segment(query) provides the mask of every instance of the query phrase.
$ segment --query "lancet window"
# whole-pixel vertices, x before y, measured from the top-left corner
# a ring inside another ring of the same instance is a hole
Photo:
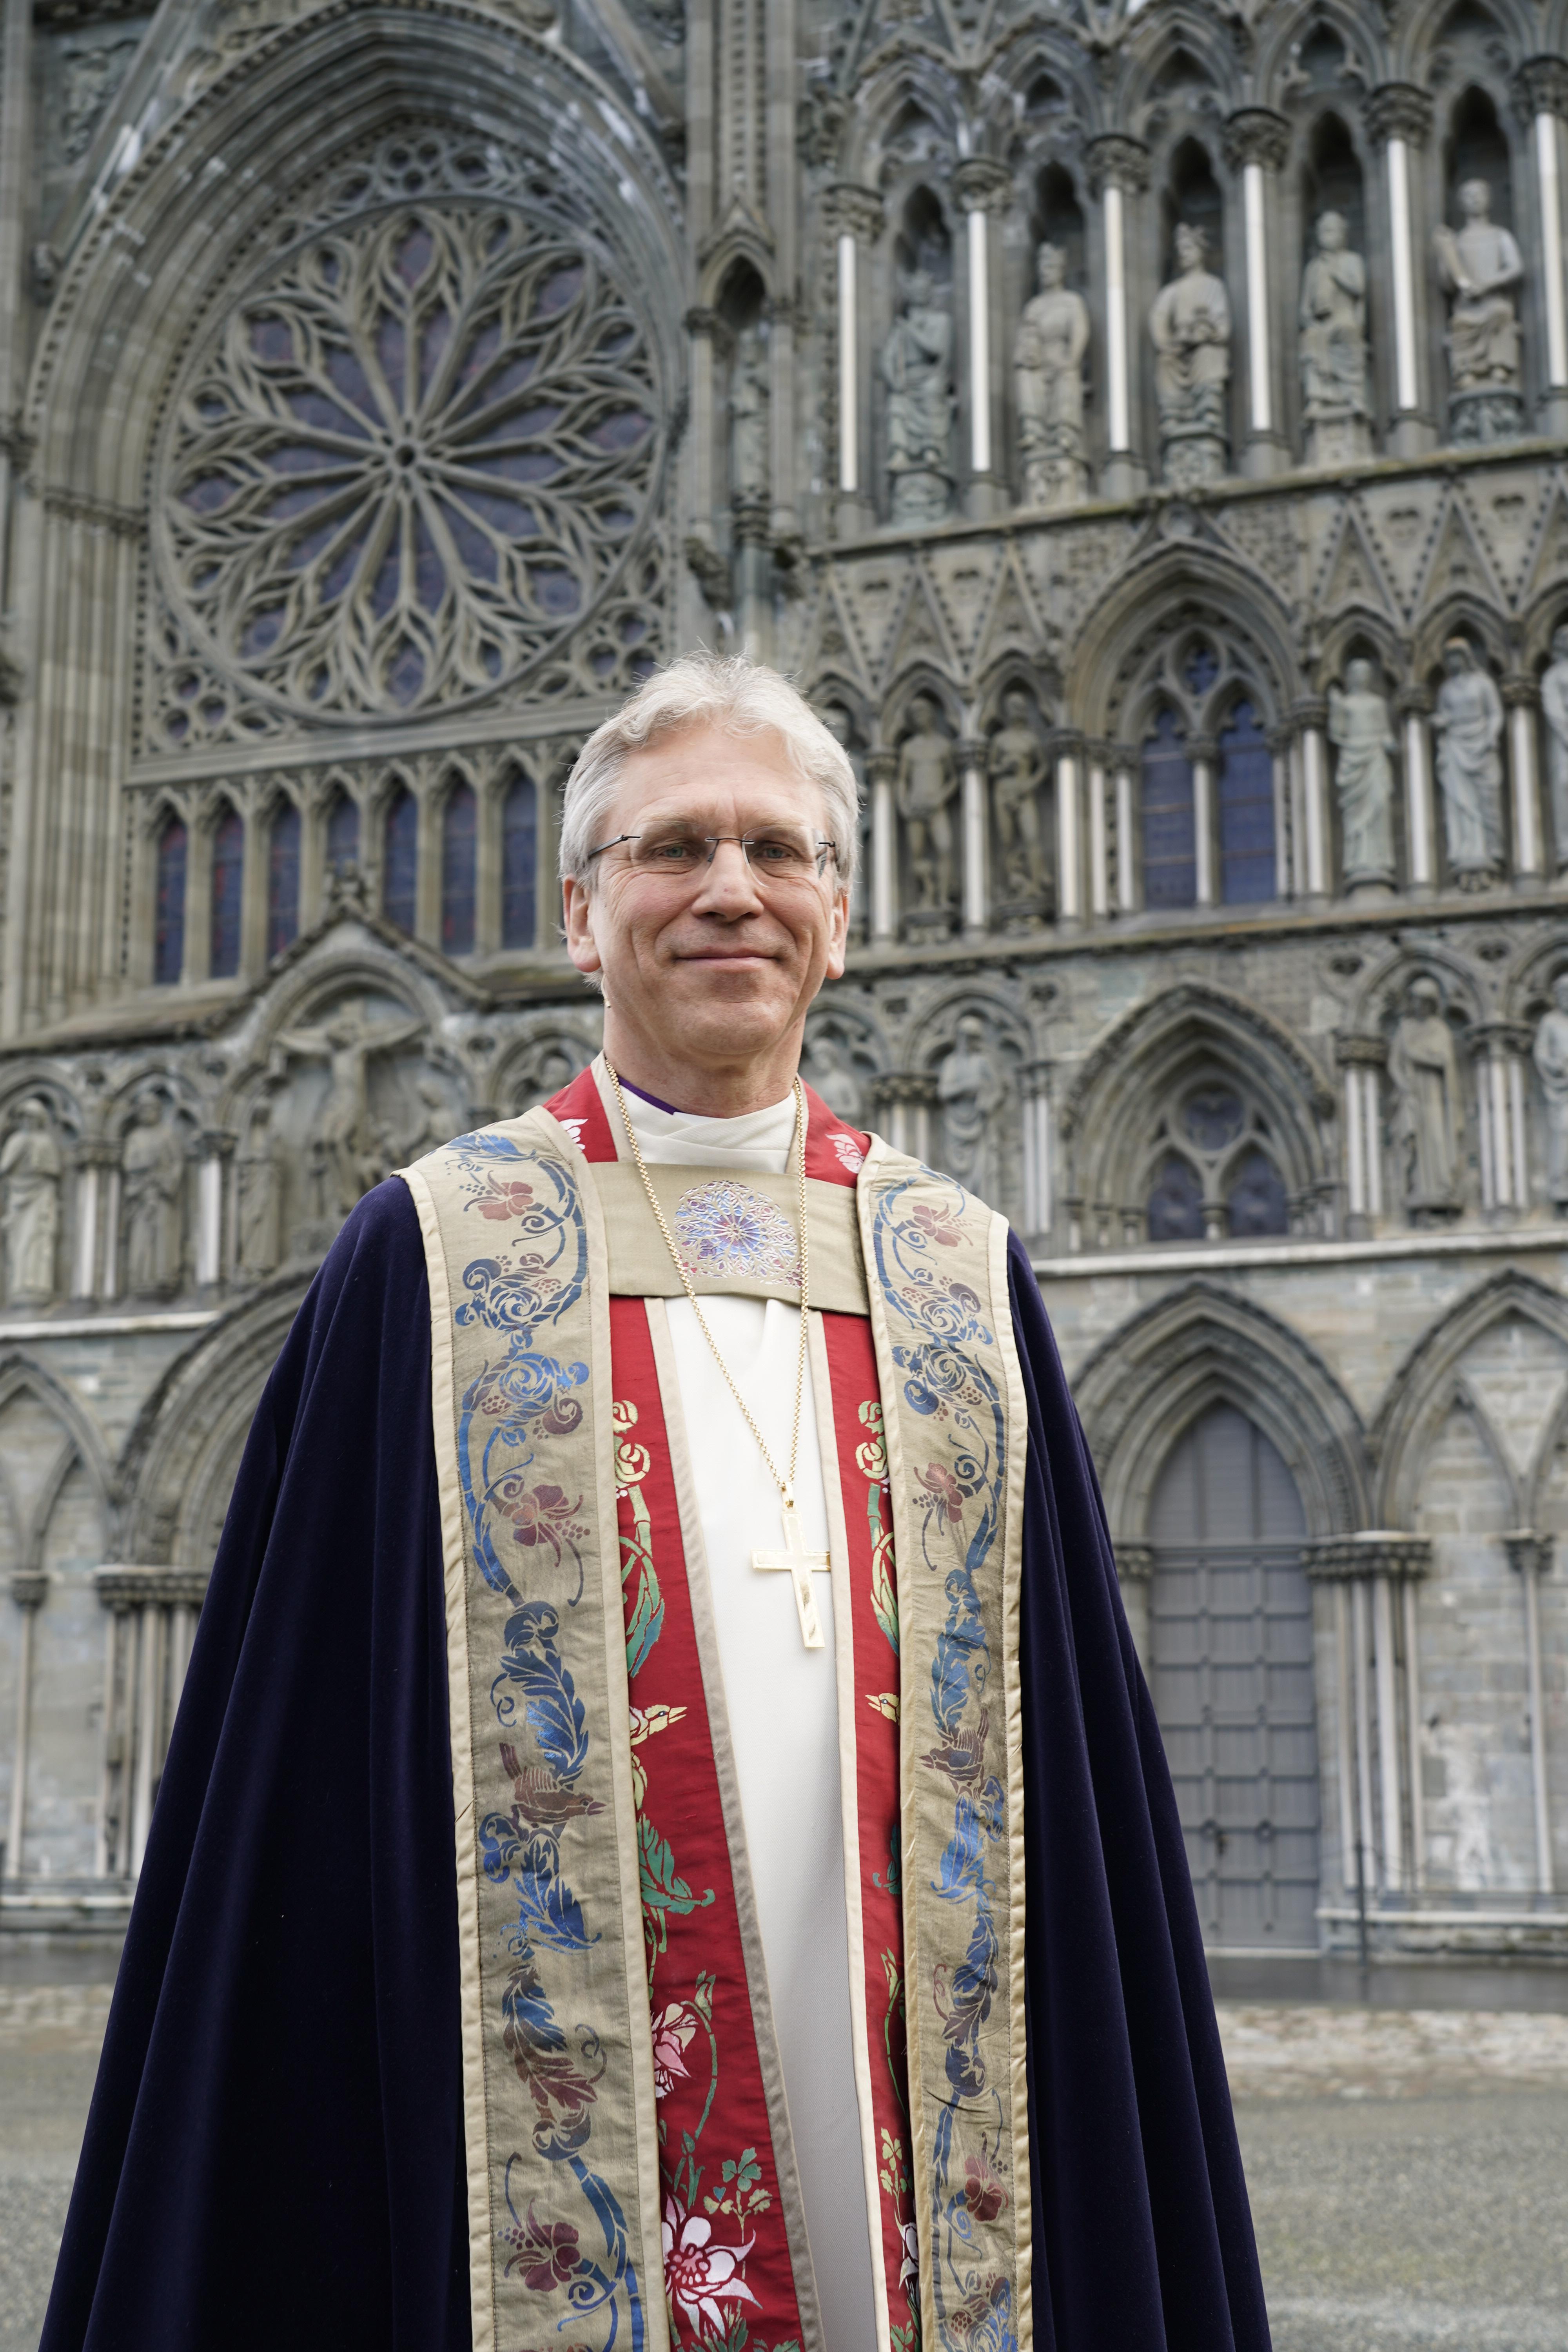
[[[1216,797],[1221,900],[1227,904],[1256,903],[1276,896],[1275,833],[1272,757],[1251,701],[1237,701],[1220,737]]]
[[[326,858],[328,872],[337,873],[358,862],[360,845],[360,815],[357,803],[348,793],[340,790],[329,809],[326,830]]]
[[[398,789],[384,813],[384,836],[383,908],[388,920],[408,932],[414,931],[416,915],[418,811],[414,796],[405,785]]]
[[[501,813],[501,945],[507,949],[531,949],[535,942],[537,873],[537,793],[531,778],[519,772],[507,787]]]
[[[1193,765],[1187,752],[1184,730],[1173,709],[1162,708],[1142,747],[1142,777],[1143,895],[1145,904],[1152,908],[1192,906],[1196,897],[1195,837]]]
[[[448,793],[442,813],[441,941],[444,951],[452,956],[472,953],[475,942],[476,897],[477,805],[473,788],[460,782]]]
[[[301,820],[298,807],[291,802],[284,802],[275,810],[268,833],[267,954],[269,960],[283,953],[298,935],[299,919]]]
[[[239,969],[243,898],[245,827],[240,814],[229,804],[223,811],[213,831],[212,847],[209,976],[216,979],[234,977]]]
[[[185,897],[187,872],[187,829],[180,818],[170,816],[158,836],[156,861],[153,979],[156,984],[177,984],[182,977],[184,950]]]
[[[1289,1199],[1266,1118],[1228,1073],[1214,1072],[1188,1080],[1169,1097],[1159,1119],[1152,1144],[1146,1212],[1148,1239],[1160,1242],[1257,1238],[1289,1233]]]

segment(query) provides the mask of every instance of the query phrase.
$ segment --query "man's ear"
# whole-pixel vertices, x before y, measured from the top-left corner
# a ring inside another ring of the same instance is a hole
[[[603,966],[594,933],[592,894],[576,877],[566,877],[563,884],[563,915],[566,947],[574,967],[585,974],[597,973]]]
[[[848,892],[835,893],[826,968],[825,977],[836,980],[843,976],[847,964],[847,938],[850,914],[850,900]]]

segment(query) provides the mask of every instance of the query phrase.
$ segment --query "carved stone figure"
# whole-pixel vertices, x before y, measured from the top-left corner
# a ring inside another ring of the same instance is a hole
[[[571,1083],[582,1065],[559,1045],[551,1045],[521,1069],[512,1080],[510,1116],[520,1117],[536,1106],[547,1102]]]
[[[1150,330],[1156,354],[1155,377],[1165,482],[1180,486],[1217,478],[1226,472],[1227,446],[1226,404],[1230,372],[1231,314],[1225,282],[1205,267],[1206,240],[1202,228],[1182,223],[1175,232],[1177,275],[1160,290],[1150,314]]]
[[[1521,249],[1508,230],[1490,221],[1490,192],[1485,180],[1470,179],[1458,192],[1462,225],[1457,232],[1445,223],[1433,234],[1439,279],[1451,299],[1447,343],[1451,395],[1450,433],[1455,442],[1483,442],[1511,437],[1521,429],[1520,336],[1514,289],[1523,279]]]
[[[1454,637],[1444,648],[1445,678],[1438,691],[1431,725],[1436,737],[1436,767],[1443,799],[1448,862],[1462,889],[1482,889],[1499,877],[1503,859],[1501,803],[1502,769],[1500,748],[1505,723],[1500,694],[1467,639]]]
[[[1331,685],[1328,695],[1328,735],[1338,752],[1335,779],[1342,819],[1344,880],[1350,891],[1372,886],[1392,886],[1395,879],[1393,822],[1394,782],[1390,757],[1396,740],[1387,700],[1377,689],[1374,665],[1358,658],[1347,664],[1343,687]]]
[[[985,1187],[995,1191],[997,1125],[1008,1095],[1005,1078],[986,1045],[984,1024],[976,1014],[964,1014],[957,1024],[954,1045],[937,1069],[937,1093],[942,1114],[943,1160],[946,1171],[969,1191],[986,1198]]]
[[[1558,974],[1552,986],[1552,1006],[1539,1023],[1531,1054],[1545,1098],[1547,1135],[1547,1194],[1557,1215],[1568,1217],[1568,971]]]
[[[1042,835],[1040,793],[1048,776],[1048,759],[1032,719],[1030,698],[1022,688],[1011,688],[1003,698],[1003,726],[991,740],[989,764],[1000,865],[1007,895],[1012,898],[1041,898],[1048,885],[1048,862]]]
[[[1413,982],[1391,1043],[1388,1068],[1394,1097],[1393,1129],[1405,1205],[1414,1217],[1453,1215],[1459,1207],[1460,1155],[1463,1123],[1458,1055],[1452,1032],[1443,1015],[1440,992],[1435,980],[1423,976]]]
[[[852,1126],[860,1125],[864,1093],[846,1047],[829,1033],[820,1031],[808,1042],[805,1057],[807,1081],[836,1115]]]
[[[271,1106],[264,1102],[254,1110],[246,1146],[238,1160],[237,1173],[237,1256],[243,1272],[264,1276],[277,1266],[280,1255],[279,1174],[276,1141],[271,1129]]]
[[[455,1129],[447,1087],[439,1076],[426,1070],[419,1076],[415,1085],[420,1108],[398,1148],[405,1160],[412,1160],[448,1141]]]
[[[1089,491],[1083,428],[1083,362],[1089,338],[1089,315],[1083,296],[1065,285],[1066,255],[1059,247],[1043,243],[1037,257],[1037,292],[1025,307],[1015,341],[1014,365],[1019,441],[1024,461],[1023,494],[1026,504],[1057,507],[1080,503]]]
[[[900,749],[896,787],[897,808],[906,828],[916,913],[948,910],[953,895],[953,834],[950,805],[960,783],[953,745],[940,729],[937,705],[927,696],[918,696],[911,706],[912,730]]]
[[[121,1183],[125,1222],[126,1287],[132,1296],[156,1295],[176,1287],[183,1264],[185,1159],[182,1139],[173,1116],[161,1097],[151,1093],[141,1096],[123,1146]]]
[[[952,507],[951,442],[953,405],[952,366],[952,325],[929,273],[916,269],[904,283],[902,309],[883,345],[879,367],[887,390],[887,463],[891,496],[891,519],[896,524],[910,525],[942,520]]]
[[[1317,251],[1303,272],[1299,317],[1305,454],[1308,464],[1332,464],[1371,454],[1366,323],[1366,270],[1363,257],[1349,249],[1343,215],[1331,210],[1321,215],[1316,226]]]
[[[423,1032],[423,1022],[369,1024],[361,1006],[333,1018],[322,1029],[285,1034],[277,1041],[285,1054],[328,1061],[330,1087],[316,1129],[317,1165],[323,1198],[320,1213],[346,1215],[360,1198],[384,1176],[396,1148],[373,1116],[369,1097],[370,1060],[406,1043]]]
[[[770,479],[770,410],[771,395],[767,346],[757,328],[749,328],[739,336],[731,378],[731,493],[737,505],[767,500]]]
[[[1546,766],[1558,872],[1568,870],[1568,626],[1558,626],[1552,639],[1552,660],[1541,680],[1542,711],[1546,723]]]
[[[35,1097],[21,1104],[15,1126],[0,1148],[0,1181],[5,1198],[0,1221],[3,1225],[6,1300],[13,1302],[48,1299],[55,1292],[63,1161],[45,1103]]]

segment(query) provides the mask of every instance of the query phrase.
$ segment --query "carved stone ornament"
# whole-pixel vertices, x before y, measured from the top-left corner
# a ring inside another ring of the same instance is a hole
[[[1390,81],[1373,89],[1367,103],[1367,121],[1374,137],[1383,142],[1397,139],[1411,147],[1423,147],[1430,130],[1433,114],[1433,100],[1427,91],[1415,85]]]
[[[1372,1529],[1310,1541],[1303,1548],[1306,1574],[1314,1580],[1346,1580],[1380,1575],[1399,1580],[1420,1580],[1429,1574],[1431,1564],[1431,1538],[1397,1530]]]
[[[1092,193],[1100,198],[1107,186],[1113,185],[1128,194],[1138,194],[1147,186],[1150,173],[1149,149],[1141,142],[1119,132],[1103,134],[1090,142],[1085,152]]]
[[[1521,389],[1521,345],[1516,291],[1524,279],[1522,256],[1511,234],[1490,218],[1490,190],[1485,179],[1467,179],[1457,193],[1463,223],[1458,230],[1442,224],[1433,236],[1438,276],[1450,302],[1447,343],[1450,388],[1450,436],[1456,444],[1486,443],[1517,437],[1524,426]]]
[[[1283,117],[1267,108],[1247,108],[1232,114],[1226,121],[1225,138],[1226,161],[1233,171],[1255,163],[1270,171],[1281,170],[1289,155],[1290,140],[1289,125]]]
[[[1150,331],[1155,352],[1155,388],[1159,410],[1164,481],[1180,488],[1223,476],[1227,467],[1226,398],[1230,374],[1231,313],[1224,280],[1205,267],[1206,239],[1201,227],[1183,222],[1176,229],[1176,274],[1162,289],[1150,312]]]
[[[189,368],[162,450],[158,547],[173,601],[217,667],[301,714],[401,719],[461,703],[521,678],[584,623],[617,580],[658,484],[662,406],[647,319],[597,247],[541,213],[483,157],[469,175],[438,141],[431,169],[401,176],[420,193],[379,205],[374,166],[361,167],[362,208],[300,237],[211,331]]]

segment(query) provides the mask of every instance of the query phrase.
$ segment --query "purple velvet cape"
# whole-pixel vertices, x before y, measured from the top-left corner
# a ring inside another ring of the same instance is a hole
[[[429,1307],[422,1243],[409,1193],[392,1180],[351,1215],[303,1304],[257,1412],[204,1607],[137,1892],[40,2352],[455,2352],[469,2347],[458,1949],[441,1554],[431,1417]],[[1026,1254],[1015,1237],[1009,1272],[1030,1413],[1022,1618],[1030,2105],[1035,2171],[1036,2352],[1267,2352],[1268,2334],[1248,2208],[1180,1827],[1156,1722],[1123,1617],[1096,1478]]]

